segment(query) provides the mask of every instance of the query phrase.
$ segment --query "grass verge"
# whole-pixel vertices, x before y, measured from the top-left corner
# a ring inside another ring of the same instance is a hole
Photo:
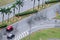
[[[56,17],[52,18],[55,19],[59,19],[60,21],[60,15],[57,11],[56,13]]]
[[[22,40],[46,40],[52,38],[58,38],[56,39],[60,38],[60,28],[49,28],[51,29],[46,29],[40,30],[31,34],[31,35],[24,38]],[[30,36],[30,39],[29,38]]]

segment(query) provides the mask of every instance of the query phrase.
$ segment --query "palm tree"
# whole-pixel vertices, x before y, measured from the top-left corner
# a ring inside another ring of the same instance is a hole
[[[3,16],[2,17],[2,24],[4,22],[4,18],[5,8],[1,8],[0,11]]]
[[[42,1],[42,9],[43,7],[43,0]]]
[[[16,4],[18,7],[19,8],[18,13],[20,13],[20,7],[23,7],[23,2],[21,0],[17,0],[19,1],[16,1]]]
[[[9,21],[9,15],[10,15],[12,11],[11,10],[11,6],[9,9],[9,7],[5,10],[5,14],[8,14],[8,23]]]
[[[30,0],[33,1],[34,1],[33,4],[33,9],[34,11],[35,1],[35,0]]]
[[[13,8],[13,16],[15,16],[15,9],[17,9],[16,4],[14,4],[10,7]],[[13,19],[14,21],[14,18]]]
[[[42,8],[44,8],[45,1],[43,0],[42,1]]]
[[[24,0],[21,1],[23,2]]]
[[[38,0],[38,8],[39,10],[40,1],[41,0]]]

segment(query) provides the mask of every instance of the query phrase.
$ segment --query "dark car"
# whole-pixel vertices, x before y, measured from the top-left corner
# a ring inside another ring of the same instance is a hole
[[[7,35],[7,39],[11,39],[15,37],[15,35],[10,33],[8,34]]]
[[[13,30],[13,27],[10,25],[11,26],[7,26],[6,31],[8,31],[9,32]]]

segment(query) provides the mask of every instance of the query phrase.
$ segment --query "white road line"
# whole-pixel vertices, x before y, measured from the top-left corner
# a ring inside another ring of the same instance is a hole
[[[29,33],[30,32],[26,31],[20,34],[17,34],[21,36],[17,36],[14,40],[19,40],[28,35]]]

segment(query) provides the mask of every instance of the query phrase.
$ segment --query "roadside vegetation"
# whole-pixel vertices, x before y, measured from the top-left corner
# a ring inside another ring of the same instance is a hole
[[[37,12],[45,8],[50,7],[51,5],[54,5],[55,3],[50,3],[50,4],[43,4],[43,6],[42,5],[39,5],[39,3],[38,3],[38,6],[34,7],[35,4],[35,1],[34,1],[33,8],[30,9],[24,12],[20,13],[20,7],[23,7],[23,2],[19,0],[16,1],[16,3],[13,4],[12,5],[11,7],[7,7],[7,8],[0,8],[0,11],[2,15],[2,22],[0,22],[0,28],[3,28],[6,27],[7,25],[10,25],[16,22],[19,21],[24,18],[30,16],[32,14]],[[9,18],[9,15],[12,13],[11,9],[13,9],[13,11],[14,13],[13,13],[13,17],[12,18]],[[7,20],[4,20],[4,14],[8,15],[8,19]],[[18,14],[15,14],[15,9],[18,9]],[[18,6],[17,8],[16,6]],[[4,27],[2,25],[4,25]],[[6,25],[6,26],[5,25]]]
[[[60,14],[59,16],[57,16],[53,19],[59,19],[60,21]]]
[[[0,28],[5,28],[1,25],[4,25],[5,27],[8,25],[10,25],[18,21],[22,20],[22,19],[27,17],[37,12],[38,12],[38,11],[51,6],[52,5],[56,3],[51,3],[47,5],[46,3],[43,9],[41,5],[39,6],[39,10],[37,5],[34,9],[33,11],[33,8],[30,9],[24,12],[16,14],[13,14],[16,16],[13,16],[13,17],[9,19],[8,17],[8,19],[4,21],[4,18],[1,18],[3,19],[1,23],[0,21]],[[4,17],[4,14],[2,14],[3,16]],[[4,13],[4,12],[3,11],[3,13]],[[8,13],[7,12],[7,14],[8,14]],[[9,13],[9,15],[10,15],[10,14]],[[8,22],[8,20],[9,20],[9,21]],[[5,25],[6,25],[6,26],[5,26]]]
[[[28,36],[22,39],[23,40],[47,40],[55,38],[59,39],[60,37],[60,28],[51,28],[49,29],[45,29],[34,32]],[[30,37],[30,38],[29,39],[29,37]]]
[[[52,0],[44,2],[47,4],[52,3],[60,2],[60,0]]]
[[[56,13],[56,17],[53,19],[59,19],[60,21],[60,15],[57,11]]]

